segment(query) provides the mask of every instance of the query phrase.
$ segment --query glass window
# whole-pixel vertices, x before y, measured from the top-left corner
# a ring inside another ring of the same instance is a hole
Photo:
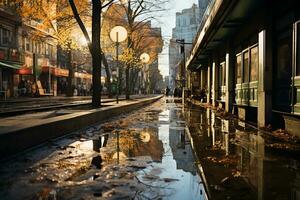
[[[291,43],[290,38],[283,38],[285,39],[281,39],[278,43],[277,60],[278,67],[277,72],[277,77],[280,81],[281,80],[289,82],[291,79],[292,74],[291,59],[292,61],[291,54]]]
[[[2,29],[2,45],[8,45],[10,42],[10,38],[11,32],[10,31],[6,29]]]
[[[30,51],[30,42],[29,38],[25,38],[26,50],[26,51]]]
[[[238,84],[242,83],[242,62],[241,55],[237,55],[236,60],[236,84]]]
[[[258,71],[258,48],[257,46],[250,49],[250,81],[257,81],[258,79],[257,73]]]
[[[247,51],[243,53],[243,83],[245,83],[249,82],[249,56],[248,51]]]
[[[45,47],[46,51],[45,54],[48,55],[49,55],[50,51],[49,53],[49,46],[46,42]]]

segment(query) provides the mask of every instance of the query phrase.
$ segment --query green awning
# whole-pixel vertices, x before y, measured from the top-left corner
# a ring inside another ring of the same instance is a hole
[[[0,61],[0,66],[2,66],[14,69],[20,69],[21,67],[21,65],[17,64],[11,64],[3,62]]]

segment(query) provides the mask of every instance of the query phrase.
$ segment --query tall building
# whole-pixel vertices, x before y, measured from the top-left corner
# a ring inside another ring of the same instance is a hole
[[[187,43],[191,43],[193,40],[198,29],[203,13],[201,15],[200,10],[196,4],[193,4],[191,8],[182,10],[181,12],[177,12],[176,15],[176,26],[172,31],[172,39],[170,40],[169,53],[169,87],[173,90],[176,84],[176,76],[178,63],[183,59],[183,55],[180,52],[180,45],[176,43],[176,40],[180,39]],[[185,51],[186,55],[190,50],[192,45],[185,45]]]
[[[200,18],[201,20],[205,12],[207,7],[211,0],[198,0],[198,5],[200,14]]]

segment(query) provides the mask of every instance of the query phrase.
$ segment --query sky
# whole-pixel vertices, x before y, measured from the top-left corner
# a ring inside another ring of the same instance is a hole
[[[162,15],[163,16],[159,18],[159,25],[156,24],[157,22],[153,24],[159,26],[162,28],[162,35],[164,40],[168,40],[171,38],[172,34],[172,30],[175,26],[175,25],[176,12],[179,12],[184,9],[189,8],[191,7],[193,3],[198,3],[198,1],[196,0],[169,0],[166,11],[163,11]],[[168,62],[169,64],[168,55],[168,47],[169,46],[165,45],[163,51],[159,57],[159,68],[163,76],[168,76],[169,74],[169,67]]]

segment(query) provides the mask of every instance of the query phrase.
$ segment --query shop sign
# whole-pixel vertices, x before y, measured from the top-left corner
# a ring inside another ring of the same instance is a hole
[[[83,73],[75,72],[75,76],[76,78],[87,79],[92,79],[92,75],[91,74],[87,74]]]
[[[60,77],[68,77],[69,75],[69,70],[65,69],[58,68],[54,67],[44,66],[43,68],[42,66],[42,71],[45,73],[49,73],[49,69],[50,69],[50,73],[55,76]]]
[[[32,75],[33,73],[33,72],[32,68],[26,67],[24,67],[16,71],[16,74],[25,75]]]
[[[55,76],[62,77],[68,77],[69,75],[69,70],[65,69],[57,68],[55,68],[54,73]]]

